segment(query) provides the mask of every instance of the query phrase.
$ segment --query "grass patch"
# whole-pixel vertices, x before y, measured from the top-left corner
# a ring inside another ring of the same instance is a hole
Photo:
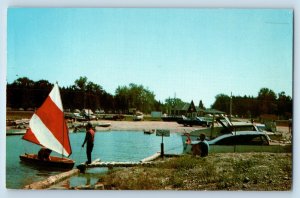
[[[99,178],[99,182],[106,183],[106,189],[139,190],[198,190],[258,190],[262,191],[279,190],[291,190],[292,182],[292,159],[291,154],[280,153],[276,154],[266,153],[230,153],[226,154],[212,154],[205,158],[194,157],[189,155],[185,155],[180,157],[168,159],[164,162],[150,167],[143,167],[141,166],[121,169],[107,173]]]

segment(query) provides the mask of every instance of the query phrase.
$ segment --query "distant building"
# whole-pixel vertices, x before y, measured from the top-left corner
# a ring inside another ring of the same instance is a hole
[[[203,116],[206,114],[216,114],[221,115],[219,114],[224,114],[226,113],[218,110],[212,109],[203,109],[196,106],[195,106],[193,101],[190,102],[192,103],[186,103],[182,105],[175,106],[175,107],[171,109],[171,114],[175,116],[179,116],[183,115],[187,117],[190,117]]]
[[[193,101],[190,102],[192,103],[186,103],[182,105],[179,105],[171,109],[171,114],[177,116],[183,115],[187,117],[191,117],[202,116],[204,111],[204,109],[200,109],[200,108],[195,106]]]

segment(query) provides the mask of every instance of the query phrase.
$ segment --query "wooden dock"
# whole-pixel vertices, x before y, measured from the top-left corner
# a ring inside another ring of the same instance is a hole
[[[110,167],[108,168],[115,167],[131,167],[140,165],[144,165],[145,166],[153,164],[153,162],[97,162],[93,163],[86,165],[86,168],[104,167]]]
[[[33,183],[24,187],[24,189],[44,189],[48,188],[53,185],[64,180],[80,173],[85,172],[85,169],[99,167],[106,167],[110,168],[119,167],[131,167],[140,165],[143,166],[150,166],[154,164],[160,162],[158,161],[153,161],[162,156],[161,155],[160,152],[158,152],[140,161],[134,162],[101,162],[99,158],[95,160],[90,164],[86,165],[85,163],[81,163],[81,164],[77,166],[77,168],[71,170],[57,175],[51,176],[48,179],[41,181]],[[167,154],[164,156],[169,157],[176,156],[178,155]]]
[[[90,164],[81,163],[77,168],[80,169],[81,172],[84,172],[86,168],[104,167],[112,168],[115,167],[131,167],[140,165],[143,166],[149,166],[153,164],[153,161],[161,156],[160,152],[158,152],[154,154],[146,158],[145,158],[140,161],[134,162],[130,161],[126,162],[119,162],[115,161],[111,162],[103,162],[98,159],[95,160]]]

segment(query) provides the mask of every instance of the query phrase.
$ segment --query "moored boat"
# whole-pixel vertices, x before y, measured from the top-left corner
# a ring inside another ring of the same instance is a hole
[[[217,137],[224,134],[233,132],[234,130],[235,132],[242,131],[259,131],[257,127],[252,123],[244,122],[230,122],[230,120],[226,117],[221,117],[216,119],[217,124],[216,126],[214,122],[213,121],[211,127],[208,128],[195,130],[190,132],[191,133],[186,133],[181,136],[182,138],[183,148],[183,152],[186,152],[187,146],[187,142],[197,141],[200,135],[201,134],[205,134],[207,140],[208,139],[209,140]]]
[[[50,151],[46,159],[43,155],[37,154],[25,154],[20,156],[20,160],[27,163],[47,168],[55,168],[70,169],[74,167],[75,161],[68,158],[72,153],[71,144],[70,144],[68,128],[64,118],[63,108],[60,95],[59,88],[56,83],[48,96],[40,108],[38,108],[31,118],[29,123],[29,127],[26,132],[22,139],[23,139],[32,143],[40,146],[44,149],[48,149]],[[53,151],[63,156],[61,157],[50,156],[50,153]]]
[[[144,134],[151,134],[155,133],[155,129],[151,129],[147,130],[144,130]]]
[[[232,122],[226,117],[221,117],[216,119],[216,124],[214,121],[213,123],[211,126],[211,127],[203,129],[198,129],[190,132],[189,134],[191,138],[192,141],[198,140],[197,139],[201,133],[205,134],[208,139],[212,139],[221,135],[232,132],[237,131],[260,131],[253,123],[249,122]]]
[[[236,134],[241,133],[246,131],[259,133],[262,132],[272,138],[275,134],[279,134],[276,136],[280,136],[280,134],[272,132],[269,132],[261,130],[261,126],[250,122],[232,122],[226,117],[221,117],[216,119],[218,125],[216,126],[213,125],[209,128],[196,130],[189,132],[191,133],[186,133],[182,135],[183,151],[184,153],[188,153],[193,142],[197,141],[200,135],[201,134],[205,134],[207,140],[211,140],[216,138],[222,135],[232,133]],[[242,151],[244,152],[254,150],[251,146],[246,146],[242,145],[242,146],[237,145],[231,146],[226,145],[226,146],[213,145],[211,149],[212,152],[216,152],[235,151]],[[274,148],[279,149],[283,148],[282,145],[276,145],[272,144],[272,146],[268,146],[262,145],[259,149],[263,151],[275,150],[270,147]],[[255,146],[253,147],[257,149],[259,147]]]
[[[97,125],[97,126],[102,127],[107,127],[111,126],[111,123],[100,123],[98,124]]]
[[[26,154],[20,155],[20,157],[21,161],[28,164],[40,167],[58,169],[72,169],[74,166],[74,161],[68,158],[52,156],[51,155],[50,160],[41,160],[39,159],[37,154],[30,154],[24,153]]]

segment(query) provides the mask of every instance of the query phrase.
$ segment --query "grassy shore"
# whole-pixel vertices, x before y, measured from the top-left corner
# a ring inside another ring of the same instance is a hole
[[[233,191],[237,190],[254,191],[289,191],[292,187],[292,157],[290,153],[230,153],[224,154],[212,154],[205,158],[194,157],[190,155],[187,155],[176,158],[171,158],[162,163],[149,167],[136,167],[112,170],[108,174],[100,176],[97,185],[102,185],[105,190],[195,190],[224,190]]]

